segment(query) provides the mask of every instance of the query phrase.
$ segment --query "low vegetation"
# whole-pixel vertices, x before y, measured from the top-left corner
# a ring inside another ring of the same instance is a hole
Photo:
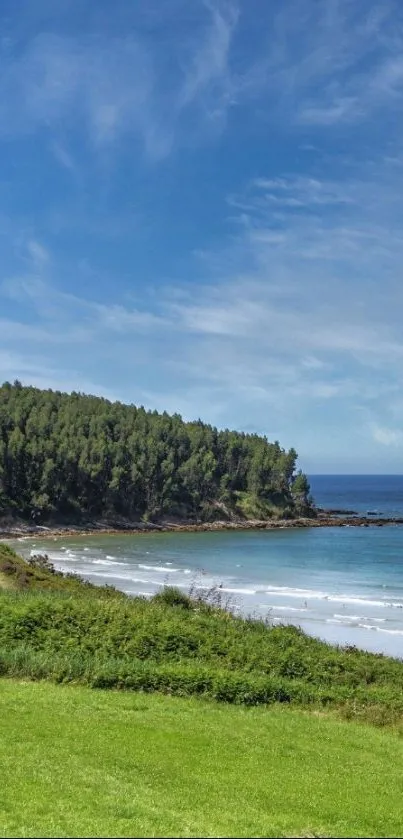
[[[83,594],[89,597],[94,595],[98,598],[106,597],[123,598],[124,594],[109,586],[97,587],[75,574],[65,574],[55,569],[47,556],[38,555],[27,561],[18,555],[6,544],[0,542],[0,590],[17,591],[21,592],[28,591],[40,591],[74,593],[78,595]]]
[[[0,593],[0,674],[13,677],[78,683],[96,688],[155,691],[183,696],[195,695],[236,704],[251,705],[278,703],[341,709],[344,715],[366,719],[380,724],[399,723],[403,716],[403,662],[351,648],[339,649],[318,641],[292,626],[271,626],[261,620],[243,618],[220,606],[220,590],[215,590],[200,598],[169,587],[149,600],[140,597],[130,598],[109,589],[80,584],[77,579],[58,577],[39,560],[40,567],[32,570],[46,578],[39,581],[36,575],[34,587],[4,587]],[[10,565],[25,563],[3,547]],[[8,573],[8,579],[15,580],[15,575]],[[55,587],[49,591],[51,580]]]

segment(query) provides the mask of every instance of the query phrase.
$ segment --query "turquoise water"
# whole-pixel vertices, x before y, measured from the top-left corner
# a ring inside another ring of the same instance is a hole
[[[158,534],[23,540],[14,543],[17,550],[25,554],[46,551],[57,567],[65,571],[76,571],[93,582],[112,584],[130,594],[140,593],[148,597],[166,582],[187,589],[192,585],[206,591],[213,585],[221,585],[223,596],[230,599],[234,609],[271,617],[274,623],[289,622],[298,624],[308,632],[331,642],[356,645],[366,649],[403,657],[403,525],[365,528],[331,528],[264,531]]]

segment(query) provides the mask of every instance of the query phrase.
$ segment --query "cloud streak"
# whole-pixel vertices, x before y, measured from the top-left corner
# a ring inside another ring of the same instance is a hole
[[[242,27],[251,27],[256,11],[254,3],[213,0],[193,4],[186,31],[180,24],[188,8],[182,3],[169,0],[163,10],[151,9],[147,15],[142,3],[130,10],[130,24],[124,34],[106,35],[94,21],[80,33],[67,35],[54,24],[53,30],[36,32],[24,45],[16,38],[9,38],[8,47],[0,53],[0,125],[3,136],[47,130],[51,134],[54,155],[61,165],[73,173],[76,167],[67,145],[59,139],[80,127],[92,147],[99,150],[127,139],[137,140],[152,161],[167,157],[176,145],[199,142],[223,131],[231,108],[243,112],[259,105],[263,121],[277,126],[280,109],[282,125],[331,127],[338,124],[362,122],[386,107],[401,109],[403,102],[403,15],[392,1],[383,4],[334,0],[321,4],[292,1],[259,6],[260,28],[254,27],[249,54],[241,47]],[[154,37],[148,37],[152,24]]]
[[[193,32],[175,36],[175,4],[170,3],[172,16],[170,20],[172,39],[162,45],[160,34],[153,42],[145,36],[141,9],[132,13],[132,24],[127,34],[112,37],[90,29],[88,34],[69,36],[55,32],[38,32],[23,47],[16,41],[0,58],[0,131],[4,136],[28,134],[43,130],[51,131],[53,153],[60,164],[73,173],[76,167],[68,147],[57,138],[60,133],[67,135],[79,125],[93,148],[105,148],[125,138],[137,138],[151,159],[163,159],[171,150],[176,136],[181,137],[181,123],[192,118],[203,133],[203,125],[210,132],[212,123],[222,122],[231,103],[234,86],[229,67],[231,43],[238,17],[237,7],[228,2],[200,3]]]

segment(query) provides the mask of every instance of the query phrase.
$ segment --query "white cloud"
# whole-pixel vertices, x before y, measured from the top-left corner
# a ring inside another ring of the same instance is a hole
[[[403,442],[403,431],[400,429],[395,429],[384,427],[374,424],[371,429],[373,439],[378,443],[385,446],[400,446]]]
[[[28,253],[33,265],[33,267],[40,271],[46,267],[49,262],[49,253],[45,247],[38,241],[34,239],[28,240],[27,247]]]

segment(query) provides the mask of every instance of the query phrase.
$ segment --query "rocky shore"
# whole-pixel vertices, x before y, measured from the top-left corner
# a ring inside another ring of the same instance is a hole
[[[403,525],[403,517],[380,517],[372,515],[363,516],[348,511],[318,510],[316,517],[303,517],[291,519],[247,520],[238,519],[199,523],[182,522],[166,520],[159,522],[140,522],[112,521],[102,520],[76,524],[54,524],[47,526],[27,523],[22,521],[4,520],[0,522],[0,538],[5,539],[18,538],[71,536],[110,535],[123,533],[136,534],[155,532],[189,532],[247,530],[264,530],[297,528],[334,527],[379,527]]]

